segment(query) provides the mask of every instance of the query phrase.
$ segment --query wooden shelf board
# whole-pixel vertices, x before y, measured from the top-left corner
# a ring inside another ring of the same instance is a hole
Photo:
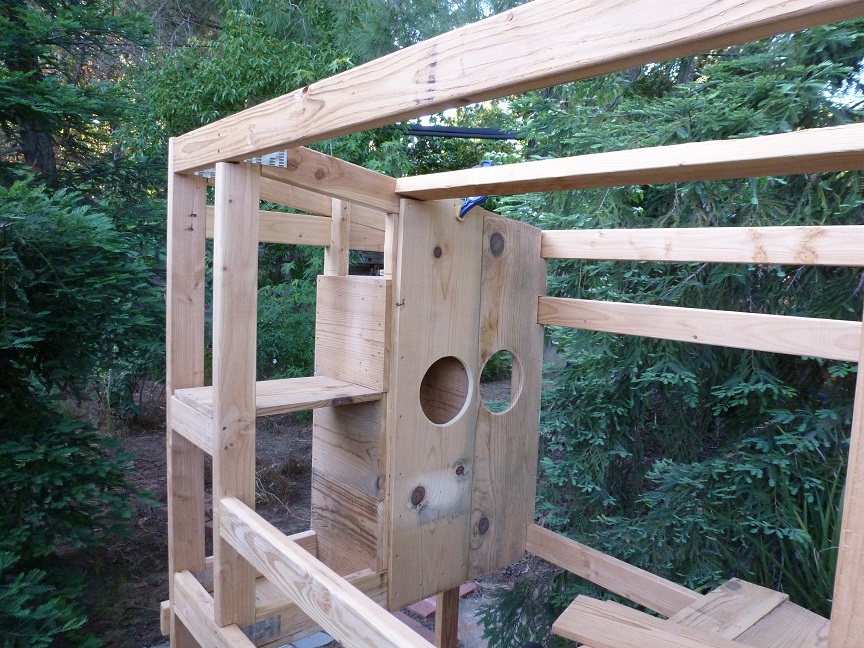
[[[381,392],[345,381],[325,376],[315,376],[256,382],[256,416],[266,416],[331,406],[379,400],[383,396]],[[211,386],[176,390],[174,395],[177,399],[208,417],[212,417],[213,405],[213,391]]]

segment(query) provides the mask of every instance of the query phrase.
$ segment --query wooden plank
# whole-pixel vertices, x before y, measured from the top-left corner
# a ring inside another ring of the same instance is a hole
[[[320,559],[336,573],[343,575],[364,569],[372,569],[377,566],[378,559],[377,555],[379,528],[378,519],[379,499],[347,486],[339,480],[324,472],[312,470],[312,489],[314,500],[312,516],[314,526],[321,540]]]
[[[324,267],[323,274],[329,276],[347,276],[349,272],[349,248],[350,212],[351,208],[350,203],[334,198],[332,202],[332,210],[330,236],[324,252]]]
[[[859,646],[864,633],[864,557],[864,437],[864,371],[859,370],[864,360],[864,340],[862,340],[851,427],[850,434],[850,445],[845,485],[841,531],[832,605],[829,648],[851,648]]]
[[[790,602],[785,602],[749,629],[737,637],[736,643],[745,644],[754,648],[826,648],[829,644],[829,620]],[[860,647],[860,635],[841,645]]]
[[[761,351],[857,362],[860,346],[861,324],[857,322],[751,313],[747,313],[574,299],[540,297],[538,319],[541,324],[565,326],[576,328]]]
[[[203,567],[205,554],[204,519],[204,454],[196,445],[172,430],[172,393],[178,388],[199,386],[204,382],[205,317],[205,227],[203,222],[206,209],[206,184],[203,179],[175,174],[169,162],[168,179],[166,317],[166,402],[167,490],[169,585],[169,598],[174,601],[174,573],[185,570],[197,571]],[[194,648],[196,644],[188,631],[172,615],[167,629],[176,648]]]
[[[458,644],[459,614],[459,605],[460,599],[458,586],[437,594],[436,599],[435,624],[435,648],[457,648]]]
[[[703,595],[562,536],[537,525],[529,525],[527,533],[527,551],[547,561],[645,607],[667,616],[671,616],[690,606],[696,605],[704,599]]]
[[[810,226],[804,227],[726,227],[578,230],[543,231],[541,253],[544,258],[646,261],[703,262],[716,263],[817,265],[840,266],[864,266],[864,226]]]
[[[860,0],[695,0],[659,3],[653,0],[616,0],[605,2],[539,0],[415,45],[205,126],[178,139],[175,155],[176,171],[190,171],[205,168],[220,160],[241,159],[438,112],[446,109],[698,53],[821,24],[859,17],[864,11]]]
[[[329,218],[302,214],[290,214],[271,211],[259,210],[259,225],[258,238],[259,242],[321,246],[329,244],[331,223]],[[207,238],[213,238],[213,229],[214,207],[207,207]]]
[[[323,407],[380,400],[381,392],[331,377],[324,376],[294,378],[256,382],[256,416],[268,416]],[[179,400],[207,416],[212,417],[213,399],[212,387],[208,386],[190,389],[177,390],[174,396]]]
[[[421,648],[429,645],[343,578],[288,540],[276,529],[239,500],[227,497],[220,502],[224,524],[222,528],[223,536],[256,567],[326,631],[340,642],[358,648]]]
[[[594,648],[740,648],[740,644],[727,639],[665,621],[637,611],[605,604],[585,596],[578,596],[552,626],[553,633],[564,638],[588,644]]]
[[[425,200],[482,195],[505,195],[543,191],[556,191],[630,185],[655,184],[864,169],[864,123],[796,131],[788,133],[730,140],[699,142],[609,152],[483,168],[475,168],[402,178],[396,182],[396,192],[403,197]]]
[[[213,414],[214,446],[213,461],[215,622],[221,627],[234,623],[244,626],[254,622],[255,612],[254,590],[256,573],[219,534],[221,523],[218,502],[223,497],[236,497],[254,507],[255,492],[256,352],[259,183],[259,167],[255,165],[219,163],[216,168],[217,178],[215,204],[213,318]]]
[[[522,559],[525,549],[526,526],[533,522],[534,515],[544,339],[543,327],[537,324],[538,297],[546,293],[547,263],[539,257],[540,230],[529,225],[478,210],[470,216],[484,219],[479,325],[479,363],[481,367],[498,351],[510,351],[513,357],[513,370],[511,382],[511,405],[506,411],[492,414],[484,405],[479,407],[475,434],[469,564],[469,579],[474,578]]]
[[[302,214],[290,214],[278,212],[259,210],[259,242],[316,246],[324,246],[330,243],[331,218]],[[350,249],[369,251],[383,251],[384,243],[383,218],[381,217],[379,227],[355,221],[350,222],[349,245]],[[213,239],[213,220],[214,208],[207,206],[207,237]],[[379,212],[375,212],[375,216],[384,216]]]
[[[732,579],[708,594],[701,600],[670,617],[670,621],[691,628],[702,630],[727,639],[735,639],[744,632],[788,600],[788,595],[738,579]]]
[[[384,403],[378,402],[315,410],[313,421],[311,527],[319,533],[321,550],[318,558],[341,575],[367,568],[378,571],[382,539],[380,513],[383,507],[384,461],[383,457]]]
[[[212,409],[210,417],[175,396],[171,396],[170,401],[170,428],[210,456],[213,452]]]
[[[483,220],[479,218],[457,221],[454,215],[460,204],[452,200],[426,203],[405,200],[398,227],[398,257],[394,275],[394,322],[387,436],[387,513],[390,517],[387,557],[391,583],[388,607],[394,610],[468,581],[468,548],[470,528],[474,441],[477,413],[476,383],[479,370],[478,358],[480,285]],[[438,415],[448,410],[456,415],[449,423]],[[452,379],[455,374],[461,380],[458,386]],[[428,414],[443,422],[433,423]],[[427,397],[434,392],[435,404]]]
[[[177,615],[192,635],[197,643],[204,648],[255,648],[255,644],[251,642],[237,625],[230,624],[220,628],[214,620],[215,608],[213,599],[189,571],[182,571],[174,575],[175,607]]]
[[[295,604],[285,597],[277,587],[265,579],[261,582],[266,584],[268,591],[274,594],[265,601],[262,596],[262,589],[259,585],[259,599],[258,618],[262,620],[278,617],[282,631],[281,637],[259,644],[259,648],[282,648],[287,643],[295,642],[320,630],[320,626],[311,619]],[[361,591],[371,600],[380,605],[386,600],[387,574],[365,570],[345,577],[346,581]]]
[[[319,276],[316,305],[315,354],[315,373],[346,381],[383,393],[388,387],[390,332],[388,307],[391,296],[391,281],[380,277],[356,276]]]
[[[396,182],[394,178],[307,148],[299,147],[287,151],[288,161],[287,168],[271,166],[261,166],[261,176],[274,180],[384,212],[391,213],[399,210],[399,198],[394,192]]]

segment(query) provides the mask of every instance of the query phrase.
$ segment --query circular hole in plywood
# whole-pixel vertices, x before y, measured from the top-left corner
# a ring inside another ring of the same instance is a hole
[[[501,413],[510,409],[518,397],[521,390],[522,380],[521,365],[515,355],[507,350],[500,350],[489,357],[484,364],[481,374],[480,383],[480,398],[485,408],[492,413]]]
[[[433,363],[426,372],[421,382],[420,391],[420,403],[423,411],[427,418],[433,423],[441,425],[451,422],[462,410],[467,400],[470,383],[468,373],[463,363],[454,356],[446,356]]]

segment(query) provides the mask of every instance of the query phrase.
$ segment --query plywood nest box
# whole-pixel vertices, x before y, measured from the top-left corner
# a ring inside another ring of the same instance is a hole
[[[859,373],[833,611],[831,622],[790,603],[784,595],[734,579],[708,595],[692,591],[533,525],[544,324],[859,362],[863,325],[852,322],[552,298],[545,296],[548,258],[864,266],[864,228],[855,226],[574,231],[544,231],[476,208],[461,222],[454,217],[462,197],[864,169],[864,123],[745,139],[692,143],[394,179],[302,147],[306,144],[459,106],[864,15],[862,0],[689,0],[685,2],[539,0],[316,83],[171,140],[168,219],[168,483],[170,594],[163,620],[173,648],[279,646],[321,627],[349,647],[416,647],[430,645],[388,612],[437,594],[439,602],[437,646],[455,646],[456,588],[468,580],[522,558],[527,550],[656,612],[660,617],[579,596],[554,625],[556,634],[598,648],[864,646],[864,450],[861,434],[864,393]],[[314,377],[255,383],[258,241],[325,246],[325,271],[318,281]],[[314,408],[311,530],[287,538],[254,512],[256,417]],[[512,404],[499,414],[480,405],[477,386],[484,361],[502,349],[513,354]],[[213,385],[205,387],[205,237],[213,237]],[[384,271],[381,277],[348,276],[349,249],[384,251]],[[205,455],[212,456],[214,556],[205,556]],[[260,200],[283,204],[306,214],[260,211]],[[215,207],[207,207],[207,182],[215,185]]]

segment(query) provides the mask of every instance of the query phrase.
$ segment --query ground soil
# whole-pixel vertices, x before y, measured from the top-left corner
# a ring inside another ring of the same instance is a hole
[[[152,405],[145,422],[113,429],[114,434],[122,434],[122,446],[135,455],[133,480],[136,485],[151,494],[151,501],[139,504],[131,522],[131,531],[127,537],[113,540],[105,547],[70,556],[90,585],[84,604],[91,618],[89,630],[103,639],[105,646],[117,648],[145,648],[165,643],[159,629],[160,602],[167,598],[167,549],[166,474],[164,408]],[[309,529],[310,521],[310,481],[312,434],[310,413],[259,419],[257,430],[257,512],[287,534]],[[509,396],[509,380],[481,385],[482,401],[508,402]],[[505,585],[517,576],[520,570],[517,565],[483,579],[482,586],[493,588]],[[208,490],[207,505],[211,502]]]

